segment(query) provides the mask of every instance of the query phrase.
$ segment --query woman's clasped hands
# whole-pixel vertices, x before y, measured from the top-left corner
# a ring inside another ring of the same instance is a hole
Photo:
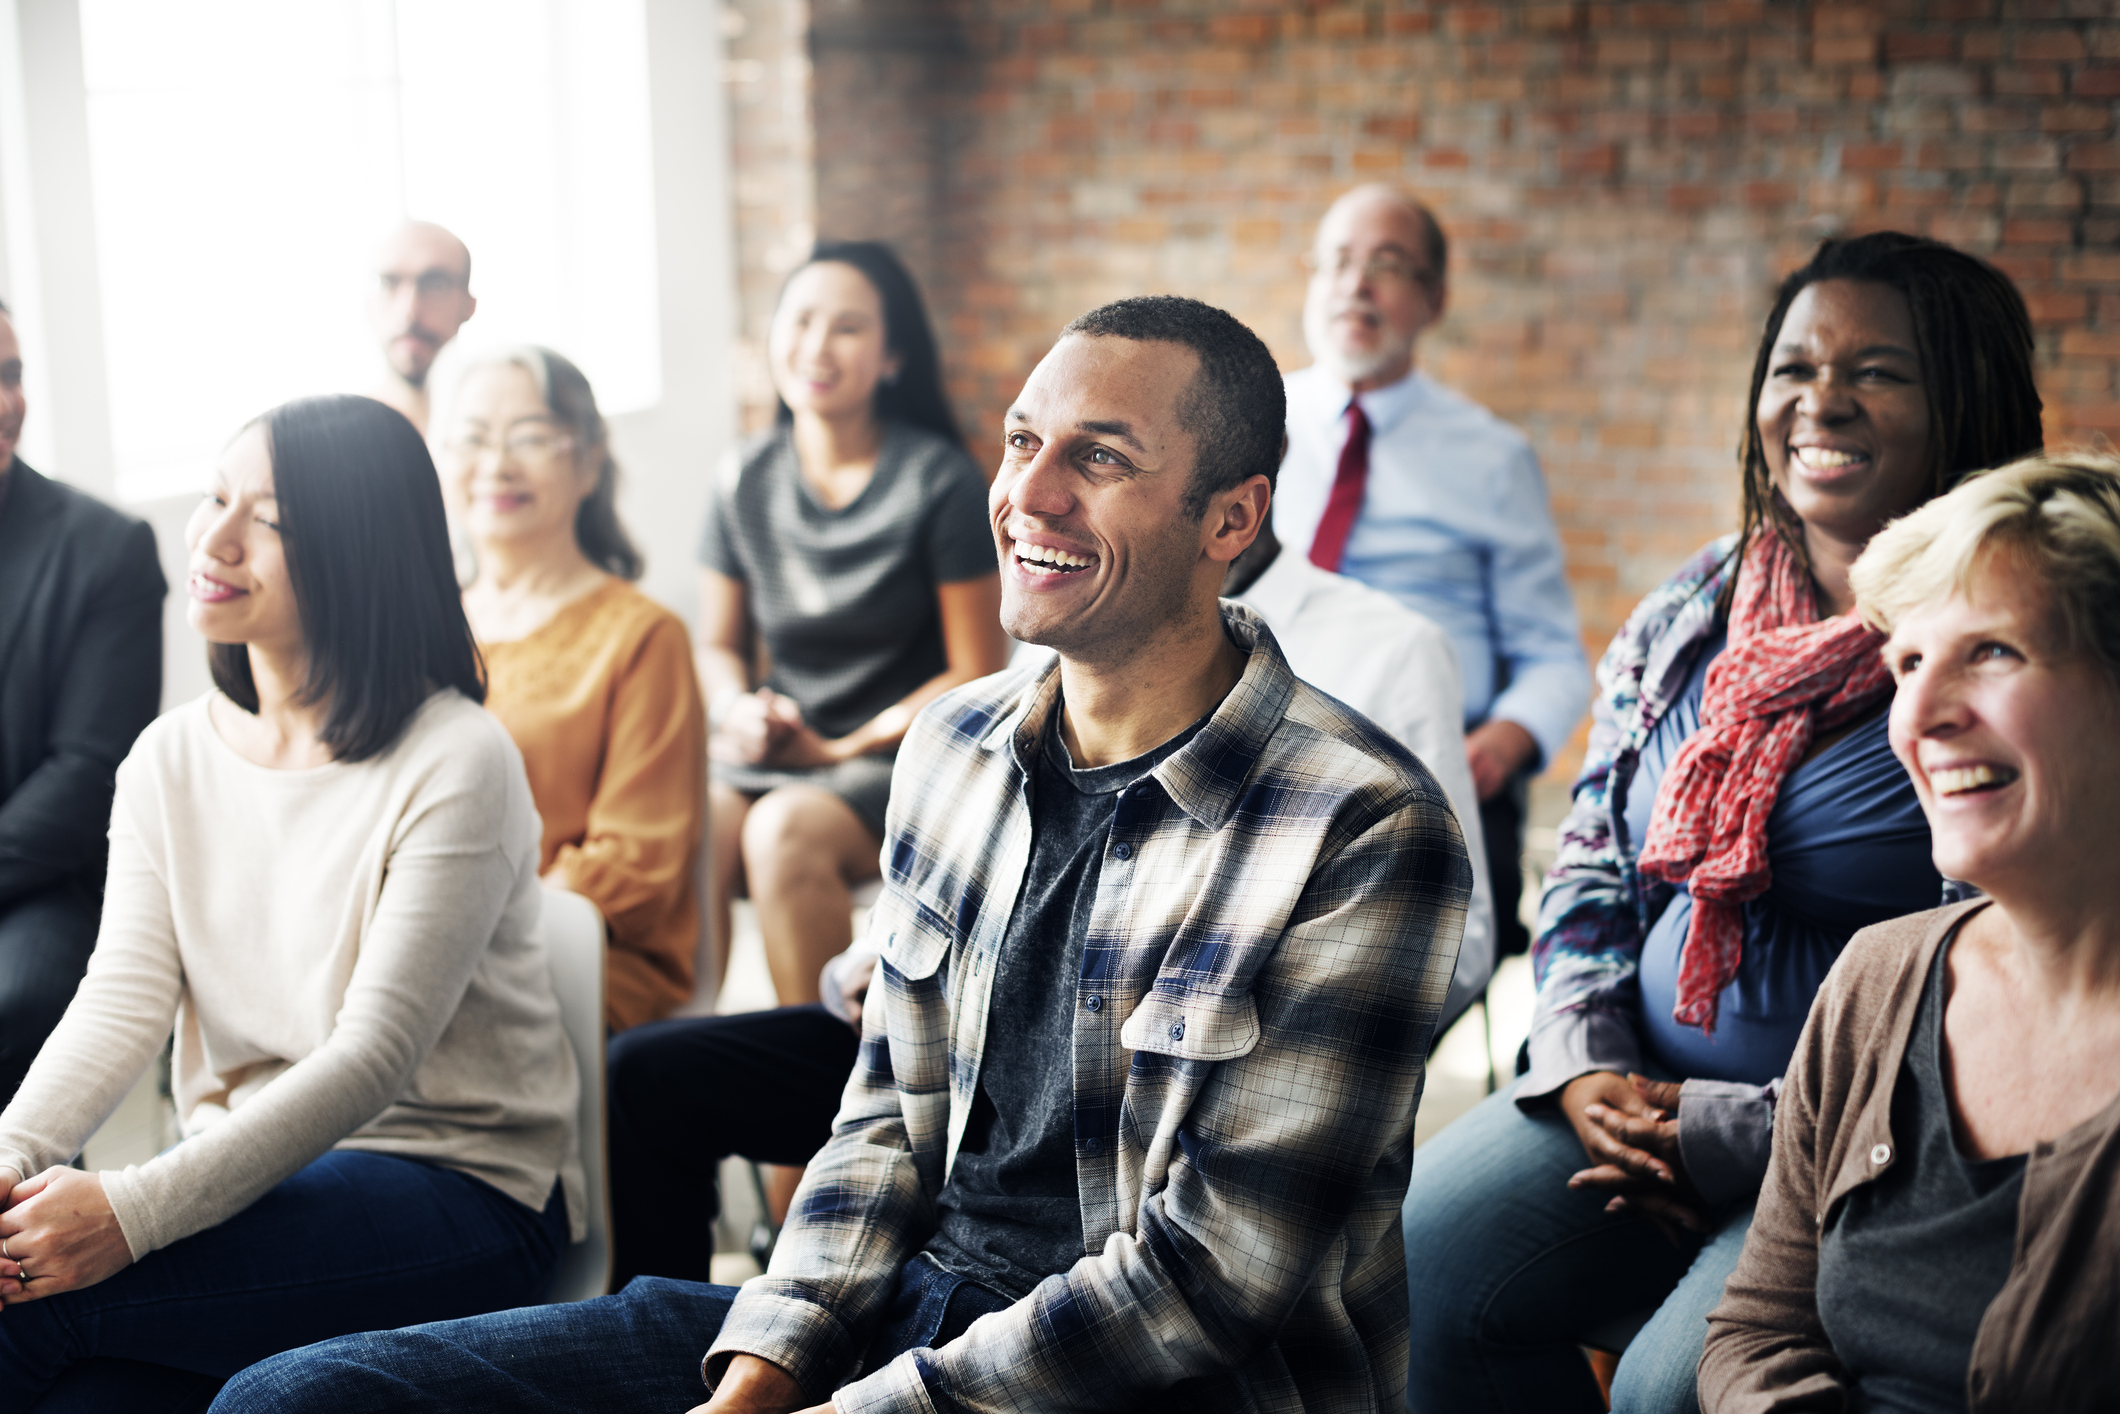
[[[28,1180],[20,1180],[13,1170],[0,1168],[0,1183],[8,1191],[0,1215],[0,1305],[11,1305],[96,1285],[132,1264],[131,1251],[98,1174],[56,1166]]]
[[[1601,1071],[1582,1075],[1562,1089],[1561,1105],[1593,1165],[1570,1176],[1570,1188],[1605,1190],[1613,1195],[1606,1205],[1607,1212],[1635,1211],[1652,1222],[1677,1246],[1688,1246],[1688,1233],[1696,1239],[1710,1227],[1699,1198],[1685,1175],[1679,1144],[1680,1083]]]
[[[743,764],[795,769],[834,764],[850,755],[838,743],[822,736],[804,720],[800,706],[794,699],[763,686],[734,697],[717,721],[709,749],[716,758]]]

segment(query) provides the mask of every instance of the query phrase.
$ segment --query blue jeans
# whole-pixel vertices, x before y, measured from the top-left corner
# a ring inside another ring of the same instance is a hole
[[[351,1336],[276,1357],[246,1370],[226,1385],[212,1407],[215,1414],[441,1414],[447,1411],[518,1411],[522,1414],[602,1414],[611,1411],[675,1414],[707,1400],[700,1364],[737,1293],[734,1288],[646,1276],[633,1279],[621,1294],[569,1305],[535,1307],[399,1330]],[[979,1317],[1010,1302],[917,1256],[905,1266],[869,1351],[865,1368],[875,1369],[906,1349],[940,1348]]]
[[[1512,1083],[1419,1148],[1402,1214],[1408,1272],[1411,1336],[1408,1402],[1410,1413],[1567,1414],[1604,1408],[1581,1350],[1615,1321],[1654,1311],[1621,1359],[1613,1390],[1613,1414],[1696,1414],[1695,1369],[1704,1344],[1706,1314],[1718,1303],[1751,1221],[1749,1202],[1720,1215],[1706,1243],[1681,1251],[1644,1219],[1602,1211],[1609,1194],[1567,1189],[1568,1175],[1589,1166],[1580,1142],[1559,1112],[1528,1116],[1516,1108]]]
[[[567,1238],[565,1203],[558,1189],[542,1214],[468,1175],[411,1160],[372,1153],[334,1150],[319,1158],[222,1223],[180,1240],[93,1286],[6,1308],[0,1316],[0,1410],[185,1410],[203,1408],[219,1381],[277,1352],[378,1324],[460,1316],[540,1299]]]

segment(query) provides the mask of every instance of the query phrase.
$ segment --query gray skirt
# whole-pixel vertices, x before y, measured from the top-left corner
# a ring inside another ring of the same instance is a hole
[[[711,763],[711,780],[754,798],[787,785],[808,785],[827,790],[845,801],[880,843],[882,838],[895,755],[864,755],[828,766],[794,769],[716,762]]]

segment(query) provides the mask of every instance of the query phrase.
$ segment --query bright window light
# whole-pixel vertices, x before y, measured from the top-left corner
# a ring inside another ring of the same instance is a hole
[[[192,0],[80,0],[118,497],[132,501],[198,490],[225,440],[250,417],[292,396],[374,388],[383,366],[363,314],[377,240],[407,215],[445,224],[472,248],[478,310],[433,377],[444,388],[449,354],[517,341],[549,344],[582,365],[610,414],[652,408],[662,396],[643,0]]]

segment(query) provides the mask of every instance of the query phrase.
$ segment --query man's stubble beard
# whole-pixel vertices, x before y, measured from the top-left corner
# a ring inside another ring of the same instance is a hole
[[[1188,604],[1197,557],[1198,522],[1182,516],[1144,564],[1139,556],[1134,561],[1137,572],[1122,602],[1101,604],[1092,623],[1076,618],[1045,627],[1035,639],[1018,633],[1016,626],[1004,621],[1003,628],[1020,640],[1051,649],[1072,661],[1107,669],[1137,658]]]

